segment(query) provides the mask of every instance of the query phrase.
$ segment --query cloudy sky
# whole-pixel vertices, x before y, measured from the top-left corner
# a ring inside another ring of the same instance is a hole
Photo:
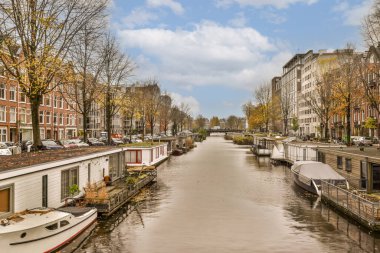
[[[361,20],[369,11],[373,0],[113,0],[111,11],[111,27],[118,37],[122,48],[128,53],[138,66],[132,79],[141,80],[155,77],[160,82],[162,89],[170,93],[177,103],[184,102],[190,105],[194,116],[201,114],[207,117],[216,116],[242,115],[241,105],[252,98],[253,91],[256,86],[270,81],[273,76],[281,74],[282,66],[296,53],[301,53],[310,50],[343,48],[348,42],[355,44],[358,49],[365,50],[360,31]]]

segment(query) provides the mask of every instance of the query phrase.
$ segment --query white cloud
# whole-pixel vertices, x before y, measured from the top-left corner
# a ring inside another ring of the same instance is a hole
[[[173,0],[147,0],[147,5],[150,7],[156,8],[159,7],[167,7],[172,10],[175,14],[180,15],[184,13],[184,9],[182,5],[180,3]]]
[[[354,5],[350,5],[350,3],[346,1],[341,1],[334,7],[334,11],[337,12],[342,12],[343,17],[344,19],[344,23],[345,25],[356,26],[360,26],[362,23],[364,17],[369,14],[371,8],[373,4],[373,0],[365,0],[359,4]]]
[[[179,106],[183,103],[189,106],[191,109],[190,115],[191,113],[193,116],[199,114],[200,112],[200,106],[198,101],[192,96],[182,96],[182,95],[177,93],[171,92],[170,95],[173,101],[173,104]]]
[[[242,27],[246,26],[246,25],[248,21],[243,12],[238,12],[240,13],[237,13],[236,17],[230,20],[229,23],[231,26],[238,27]]]
[[[257,7],[268,6],[272,6],[279,9],[287,8],[289,5],[299,3],[304,3],[309,5],[318,2],[318,0],[216,0],[216,3],[217,7],[221,7],[224,8],[228,7],[233,4],[238,4],[242,6],[250,6]]]
[[[145,76],[157,76],[164,85],[175,85],[185,89],[197,86],[224,85],[222,86],[251,90],[254,85],[270,80],[273,76],[281,73],[281,66],[290,59],[292,55],[283,43],[272,42],[253,28],[238,28],[222,26],[211,22],[200,23],[191,30],[146,29],[130,30],[130,29],[119,31],[122,45],[128,50],[139,49],[142,55],[135,60],[139,66],[138,75]]]
[[[150,22],[158,19],[158,17],[157,15],[142,8],[138,8],[133,10],[132,10],[130,14],[127,16],[123,18],[123,25],[128,28],[135,28],[135,27],[149,24]]]

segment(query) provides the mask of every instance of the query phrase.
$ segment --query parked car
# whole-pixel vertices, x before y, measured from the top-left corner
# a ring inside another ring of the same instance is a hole
[[[372,137],[365,137],[361,136],[354,140],[354,144],[358,146],[371,146],[373,143],[372,139],[370,138]]]
[[[89,138],[88,137],[87,142],[90,146],[104,146],[105,144],[104,142],[100,141],[96,138]]]
[[[11,155],[12,155],[12,153],[9,148],[5,143],[0,143],[0,156]]]
[[[77,145],[71,140],[61,140],[57,142],[59,143],[58,144],[63,146],[65,148],[76,148],[79,146]]]
[[[86,143],[79,139],[71,139],[70,142],[74,143],[74,144],[78,146],[76,147],[87,147],[90,145]]]
[[[49,139],[50,140],[44,140],[40,141],[42,142],[42,150],[52,150],[63,149],[64,147],[58,144],[54,141]]]
[[[121,139],[117,138],[111,138],[111,144],[114,145],[123,145],[124,143]]]

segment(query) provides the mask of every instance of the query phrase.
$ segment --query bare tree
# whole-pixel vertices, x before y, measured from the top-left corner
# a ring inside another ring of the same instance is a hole
[[[272,106],[272,105],[271,84],[268,84],[264,83],[255,89],[254,96],[256,100],[261,111],[261,115],[265,126],[265,132],[268,132],[269,128],[269,123],[271,118]]]
[[[337,52],[338,54],[337,62],[338,66],[337,71],[337,80],[335,83],[333,93],[334,98],[336,107],[336,111],[338,114],[340,109],[345,119],[346,123],[346,139],[348,146],[351,142],[351,111],[354,104],[360,99],[361,89],[360,90],[359,69],[362,55],[356,53],[351,45],[348,45],[346,49],[340,50]]]
[[[145,92],[145,107],[146,109],[145,114],[146,120],[150,127],[150,131],[152,138],[154,133],[154,128],[156,124],[161,103],[161,91],[157,81],[153,79],[152,79],[145,81],[144,94]]]
[[[368,46],[374,45],[378,45],[380,41],[380,0],[375,0],[371,9],[371,12],[363,19],[362,26],[362,32],[365,40]]]
[[[163,127],[164,132],[167,134],[168,128],[168,126],[170,122],[170,117],[171,111],[172,101],[171,97],[167,94],[163,94],[162,96],[161,94],[161,102],[159,110],[160,123],[160,127]]]
[[[5,49],[7,53],[0,54],[0,60],[9,74],[17,79],[21,89],[29,99],[31,104],[33,135],[34,145],[40,147],[41,143],[39,125],[39,106],[44,94],[49,93],[58,84],[65,66],[65,61],[67,54],[71,47],[76,34],[80,31],[88,24],[104,15],[104,11],[107,5],[107,0],[70,1],[64,0],[2,0],[0,4],[0,43]]]
[[[108,34],[105,39],[102,46],[102,54],[104,65],[102,73],[102,80],[105,86],[104,91],[104,102],[106,130],[108,134],[108,144],[111,144],[112,122],[113,117],[117,114],[121,107],[120,104],[121,104],[120,100],[123,99],[122,94],[124,93],[122,86],[126,87],[126,81],[130,76],[135,67],[133,63],[128,56],[120,52],[120,51],[114,37]]]
[[[170,116],[172,123],[172,135],[175,136],[177,135],[179,128],[179,123],[181,115],[181,111],[178,106],[177,107],[176,105],[171,108],[171,112]]]
[[[317,68],[315,74],[315,83],[313,83],[313,92],[308,92],[302,96],[305,102],[313,111],[317,115],[320,120],[321,124],[321,136],[326,139],[329,138],[329,122],[332,115],[334,103],[334,98],[333,94],[334,86],[337,80],[336,72],[337,66],[337,59],[335,55],[327,58],[321,58],[317,63]]]
[[[85,26],[75,37],[75,41],[71,49],[68,54],[68,59],[70,60],[72,68],[72,72],[67,73],[65,79],[65,85],[59,86],[62,96],[72,109],[74,109],[77,113],[82,115],[83,136],[85,142],[87,141],[88,119],[93,104],[99,97],[102,92],[103,86],[99,84],[99,77],[103,67],[103,59],[101,53],[98,49],[101,45],[102,33],[102,26],[98,26],[96,22],[94,26]]]
[[[291,116],[291,102],[290,91],[289,86],[285,85],[281,87],[281,95],[280,104],[282,121],[283,123],[284,135],[288,135],[288,130],[289,120]]]
[[[190,112],[190,106],[187,104],[182,102],[179,107],[180,112],[179,117],[179,121],[180,131],[183,131],[185,124]]]

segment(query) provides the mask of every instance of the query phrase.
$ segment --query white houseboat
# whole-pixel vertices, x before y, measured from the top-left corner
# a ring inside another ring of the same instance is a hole
[[[2,252],[13,253],[36,252],[54,252],[63,248],[86,229],[96,222],[97,213],[95,208],[83,207],[66,207],[57,209],[48,209],[48,208],[28,210],[18,213],[7,219],[0,220],[0,246]]]
[[[313,142],[299,142],[292,140],[289,138],[282,141],[277,141],[275,145],[273,146],[272,151],[271,159],[278,161],[284,161],[292,164],[298,161],[317,161],[317,148],[334,148],[347,147],[344,145],[340,145],[327,143]]]
[[[131,146],[129,146],[123,149],[125,152],[125,161],[128,167],[151,166],[156,166],[164,161],[168,158],[168,144],[164,142],[162,143],[154,143],[150,145],[143,144],[135,143]]]

